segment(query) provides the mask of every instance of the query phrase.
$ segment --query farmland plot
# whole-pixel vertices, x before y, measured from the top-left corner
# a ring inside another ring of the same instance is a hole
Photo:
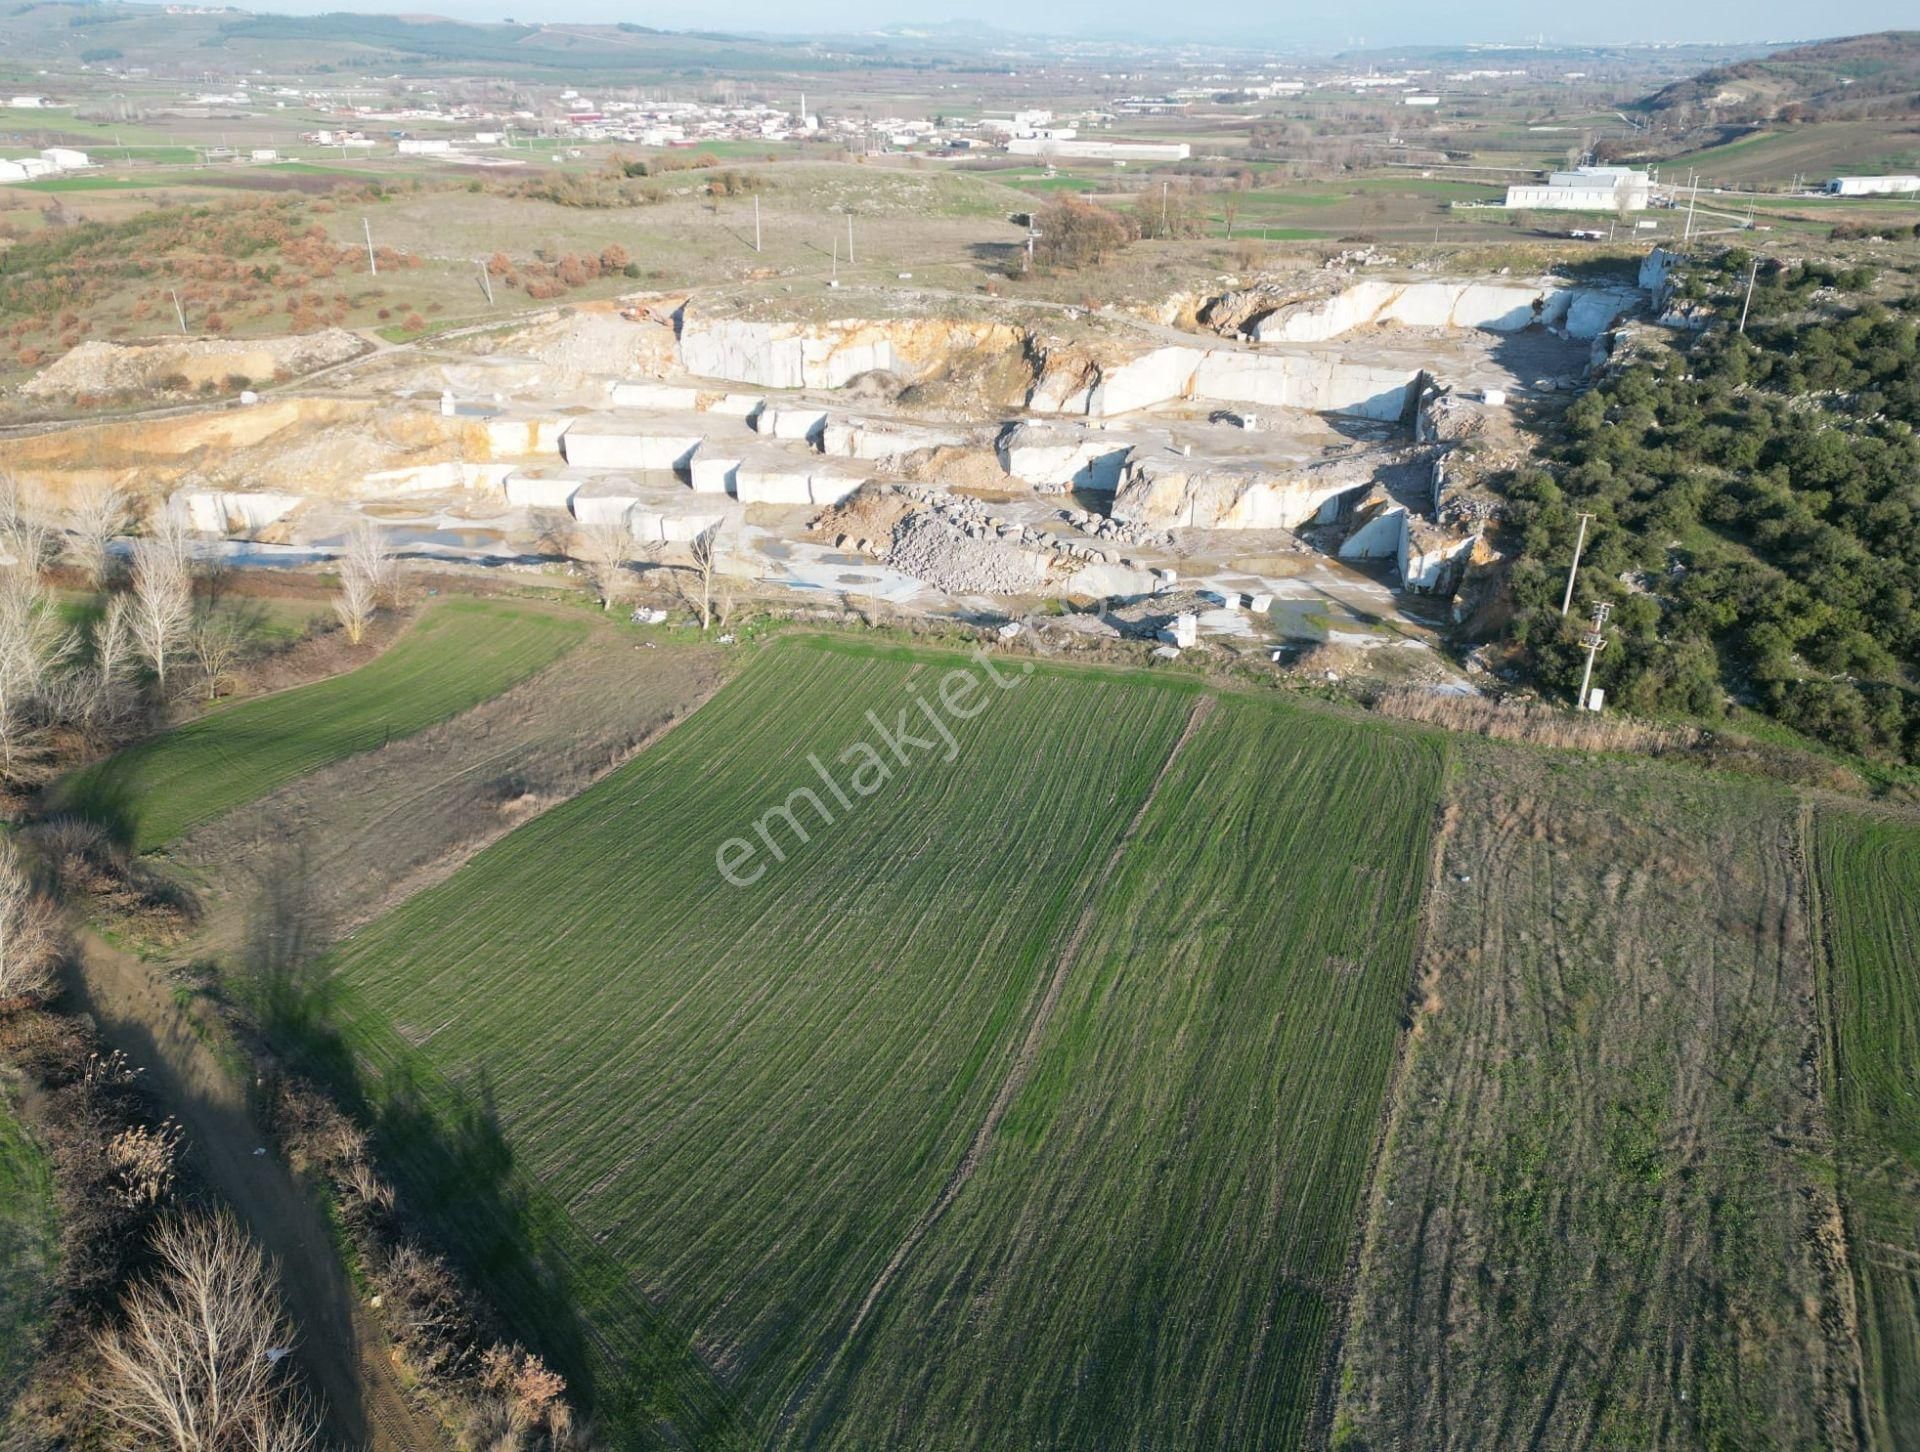
[[[1854,1362],[1845,1329],[1848,1290],[1826,1155],[1800,836],[1793,804],[1779,793],[1646,766],[1582,763],[1485,743],[1463,743],[1421,970],[1423,1005],[1393,1104],[1346,1341],[1336,1447],[1744,1448],[1849,1444]]]
[[[164,845],[203,821],[267,793],[279,784],[349,755],[380,747],[482,702],[544,667],[579,641],[589,627],[586,621],[492,601],[458,600],[435,606],[371,663],[345,674],[216,710],[82,771],[58,788],[53,804],[116,825],[139,851]]]
[[[1026,1079],[971,1178],[912,1253],[789,1433],[791,1444],[845,1447],[1297,1447],[1304,1434],[1327,1323],[1346,1263],[1408,993],[1420,895],[1442,770],[1437,742],[1230,697],[1222,700],[1174,764],[1118,869],[1086,910],[1086,927]]]
[[[1828,1075],[1839,1145],[1840,1184],[1859,1305],[1859,1328],[1871,1446],[1889,1449],[1920,1445],[1920,827],[1911,821],[1877,820],[1832,813],[1820,817],[1816,838],[1828,956],[1822,1001],[1829,1044]]]
[[[1109,857],[1194,712],[1193,693],[1101,678],[1037,673],[958,729],[952,761],[929,752],[744,889],[718,876],[715,850],[802,786],[826,792],[809,763],[874,736],[869,709],[891,729],[911,683],[929,690],[956,658],[890,659],[795,644],[777,649],[643,756],[494,846],[345,945],[322,993],[357,1054],[370,1112],[414,1202],[426,1206],[629,1445],[666,1422],[695,1446],[763,1440],[789,1398],[832,1350],[891,1255],[959,1164],[1026,1034],[1083,884]]]
[[[345,758],[287,782],[259,799],[203,824],[168,846],[171,860],[203,882],[228,888],[224,940],[232,941],[236,915],[250,917],[249,954],[296,933],[313,948],[401,902],[528,817],[576,794],[692,709],[719,685],[728,654],[722,646],[674,644],[645,649],[625,630],[597,630],[565,657],[484,703],[371,753]]]
[[[955,663],[943,657],[791,642],[773,651],[651,750],[347,942],[313,987],[404,1184],[627,1444],[1239,1446],[1300,1436],[1345,1258],[1410,977],[1414,920],[1441,760],[1430,738],[1343,724],[1268,702],[1212,701],[1182,682],[1039,670],[958,730],[951,761],[935,752],[738,889],[718,877],[714,852],[870,728]]]

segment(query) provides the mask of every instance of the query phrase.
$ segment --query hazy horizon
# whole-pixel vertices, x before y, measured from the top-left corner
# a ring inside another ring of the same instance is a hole
[[[801,12],[773,0],[738,0],[720,20],[708,4],[672,3],[640,13],[620,0],[569,0],[557,14],[543,6],[517,7],[512,0],[443,0],[405,7],[376,0],[266,0],[238,7],[255,12],[301,14],[343,12],[445,16],[457,20],[537,23],[640,23],[663,29],[794,35],[870,32],[905,26],[971,22],[1013,32],[1092,40],[1136,38],[1264,47],[1302,46],[1323,50],[1440,44],[1555,45],[1691,44],[1782,45],[1916,25],[1911,5],[1890,0],[1855,0],[1812,21],[1805,6],[1768,2],[1733,4],[1726,0],[1685,8],[1639,0],[1576,14],[1554,13],[1550,27],[1540,7],[1515,0],[1484,0],[1464,8],[1447,9],[1401,0],[1355,0],[1334,12],[1318,7],[1266,6],[1251,24],[1245,6],[1228,0],[1203,0],[1180,7],[1175,26],[1165,6],[1138,0],[1061,0],[1042,13],[1009,0],[987,0],[959,11],[945,5],[904,3],[880,11],[865,0],[823,0]]]

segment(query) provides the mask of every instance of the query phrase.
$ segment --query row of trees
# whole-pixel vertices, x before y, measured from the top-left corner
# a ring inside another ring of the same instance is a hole
[[[15,482],[0,474],[0,780],[31,781],[43,765],[50,743],[62,731],[76,734],[83,748],[111,745],[190,688],[214,698],[245,660],[252,642],[245,618],[218,600],[217,561],[201,557],[191,530],[175,511],[157,507],[141,522],[128,496],[109,488],[89,495],[55,521],[34,511]],[[377,527],[364,522],[350,532],[339,563],[340,590],[333,604],[351,643],[359,644],[381,606],[398,600],[398,566]],[[71,624],[48,587],[48,571],[63,562],[104,599],[85,624]],[[124,554],[117,545],[137,527]]]
[[[1629,365],[1572,405],[1550,469],[1526,472],[1511,484],[1507,531],[1520,547],[1511,582],[1517,611],[1511,628],[1543,682],[1571,690],[1585,656],[1559,616],[1561,586],[1581,512],[1595,516],[1580,579],[1584,600],[1609,599],[1616,643],[1601,659],[1597,679],[1631,709],[1716,718],[1732,703],[1746,704],[1849,753],[1920,763],[1920,497],[1913,482],[1920,477],[1920,298],[1909,292],[1890,304],[1870,298],[1871,272],[1817,265],[1761,268],[1746,333],[1715,326],[1673,357]],[[1684,289],[1728,317],[1740,309],[1751,259],[1731,254],[1700,269]]]

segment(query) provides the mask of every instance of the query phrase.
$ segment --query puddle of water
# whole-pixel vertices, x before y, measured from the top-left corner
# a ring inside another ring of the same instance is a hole
[[[504,548],[504,538],[497,532],[488,530],[437,528],[400,528],[387,531],[387,537],[391,545],[397,548],[442,548],[479,551],[502,554],[518,554]]]
[[[1378,628],[1371,618],[1337,600],[1322,596],[1308,599],[1294,598],[1276,600],[1268,613],[1275,630],[1285,639],[1323,642],[1338,636],[1357,642],[1373,643]]]

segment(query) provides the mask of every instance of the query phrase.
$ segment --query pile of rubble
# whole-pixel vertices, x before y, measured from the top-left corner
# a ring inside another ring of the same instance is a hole
[[[979,540],[996,540],[1031,550],[1047,552],[1064,561],[1074,564],[1132,564],[1131,560],[1087,544],[1055,538],[1032,527],[1001,517],[977,500],[921,486],[901,485],[898,491],[967,538]],[[1076,510],[1063,510],[1060,517],[1076,522],[1085,521],[1084,528],[1093,533],[1096,523],[1114,526],[1099,532],[1101,538],[1124,539],[1138,533],[1143,539],[1156,538],[1148,532]]]
[[[1068,507],[1059,511],[1059,517],[1080,531],[1100,539],[1108,539],[1142,548],[1154,547],[1171,548],[1174,542],[1171,532],[1152,530],[1141,524]]]
[[[1017,595],[1037,590],[1048,574],[1049,556],[1012,542],[976,521],[960,522],[953,511],[928,510],[915,510],[895,525],[886,557],[889,566],[948,593],[958,595]]]

